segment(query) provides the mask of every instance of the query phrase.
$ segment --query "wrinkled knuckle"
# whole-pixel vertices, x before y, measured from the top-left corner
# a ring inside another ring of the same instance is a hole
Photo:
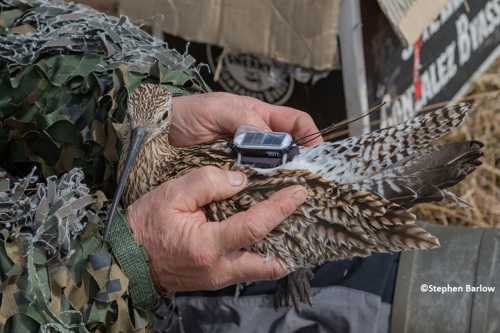
[[[204,176],[208,181],[212,182],[217,180],[220,175],[221,169],[218,168],[214,166],[206,166],[201,169],[200,169],[203,174],[203,178]]]
[[[207,186],[214,190],[219,182],[220,182],[220,169],[216,167],[212,166],[207,166],[200,169],[199,170],[199,174],[195,176],[197,179],[202,181]]]
[[[290,200],[286,201],[276,202],[274,206],[277,208],[276,219],[280,221],[281,221],[287,218],[296,208]]]
[[[294,120],[294,126],[302,125],[303,126],[307,124],[308,125],[310,124],[308,123],[313,121],[313,120],[311,116],[307,113],[299,110],[298,109]]]
[[[245,98],[247,103],[249,103],[251,106],[262,103],[258,98],[250,96],[245,96],[241,98]]]
[[[281,219],[281,220],[286,218],[289,214],[289,212],[288,205],[280,205],[279,207],[279,211],[278,218]]]
[[[309,122],[314,124],[314,123],[313,119],[311,115],[305,112],[301,111],[302,120],[301,121]]]
[[[248,239],[252,244],[256,243],[265,237],[269,231],[268,229],[262,220],[258,219],[253,219],[253,223],[247,224],[247,235]]]
[[[180,184],[180,180],[178,179],[173,179],[163,183],[150,193],[148,199],[152,201],[153,197],[156,193],[156,192],[160,193],[158,195],[162,198],[161,202],[170,202],[174,200],[175,200],[176,196],[179,191],[177,189],[179,188]]]

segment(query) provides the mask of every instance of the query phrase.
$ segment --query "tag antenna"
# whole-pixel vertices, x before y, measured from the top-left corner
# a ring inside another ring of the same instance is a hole
[[[315,133],[310,134],[295,140],[294,141],[295,144],[298,144],[303,145],[329,132],[332,132],[338,129],[342,126],[352,123],[361,119],[369,115],[383,107],[386,103],[387,102],[384,102],[372,108],[366,113],[352,120],[346,122],[342,122],[338,124],[333,124],[333,123],[329,126]],[[298,142],[310,137],[313,136],[315,136],[314,137],[304,142]]]

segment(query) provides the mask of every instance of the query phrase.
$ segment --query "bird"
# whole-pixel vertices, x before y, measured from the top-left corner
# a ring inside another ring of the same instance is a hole
[[[168,135],[173,113],[171,93],[159,84],[146,83],[141,85],[128,96],[126,113],[128,123],[118,168],[119,181],[109,216],[108,229],[119,200],[125,207],[163,182],[179,177],[203,166],[211,165],[227,170],[236,169],[245,173],[248,180],[246,188],[230,198],[210,203],[202,208],[208,221],[218,222],[265,200],[279,190],[291,185],[304,185],[307,190],[307,199],[294,213],[284,220],[263,239],[246,249],[259,253],[266,260],[277,259],[289,274],[277,282],[274,300],[275,309],[292,306],[300,312],[302,303],[313,305],[310,282],[313,277],[310,268],[328,261],[368,256],[375,252],[391,252],[432,249],[440,246],[438,239],[415,224],[416,217],[408,210],[416,204],[434,201],[443,201],[461,208],[471,208],[468,204],[446,189],[460,182],[480,165],[482,143],[474,140],[456,143],[433,145],[433,141],[462,124],[473,104],[464,102],[417,116],[394,126],[333,142],[325,142],[309,147],[300,146],[298,155],[292,160],[276,167],[267,169],[237,164],[235,156],[227,148],[228,139],[179,148],[170,145]]]

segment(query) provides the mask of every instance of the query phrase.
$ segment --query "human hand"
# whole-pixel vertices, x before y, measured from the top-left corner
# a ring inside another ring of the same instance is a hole
[[[169,138],[170,143],[175,146],[186,146],[203,143],[217,139],[233,136],[239,126],[245,124],[251,124],[263,129],[281,132],[288,132],[295,138],[300,138],[319,131],[308,114],[289,107],[270,105],[255,98],[220,92],[173,97],[173,122],[170,129]],[[323,142],[321,135],[306,145],[312,145]]]
[[[246,176],[238,171],[226,171],[213,167],[204,167],[179,178],[164,183],[143,196],[130,206],[127,211],[127,219],[137,242],[143,245],[150,257],[151,276],[157,288],[169,292],[178,291],[215,290],[239,282],[261,280],[276,280],[287,274],[277,260],[267,262],[257,253],[241,249],[260,240],[306,200],[305,188],[298,186],[291,186],[276,193],[269,199],[254,206],[245,212],[241,212],[219,223],[209,222],[200,207],[212,202],[230,197],[243,189],[246,185]]]

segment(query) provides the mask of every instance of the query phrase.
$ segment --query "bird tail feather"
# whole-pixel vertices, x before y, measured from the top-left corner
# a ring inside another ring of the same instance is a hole
[[[470,206],[445,189],[457,184],[476,169],[482,163],[479,159],[483,154],[480,149],[485,145],[477,141],[469,141],[465,142],[454,143],[431,147],[413,155],[385,170],[353,185],[357,189],[377,194],[405,208],[410,208],[419,203],[438,201],[445,201],[464,208]]]

